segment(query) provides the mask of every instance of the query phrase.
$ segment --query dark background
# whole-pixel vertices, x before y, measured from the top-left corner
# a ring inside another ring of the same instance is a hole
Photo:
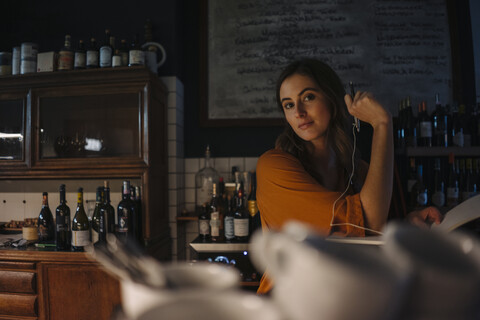
[[[12,47],[31,41],[39,43],[39,52],[58,51],[63,45],[65,34],[71,34],[74,47],[80,38],[86,42],[93,36],[102,44],[104,37],[104,31],[107,27],[116,38],[117,46],[123,38],[130,44],[137,33],[142,43],[144,38],[144,25],[147,19],[151,19],[153,26],[153,40],[162,44],[167,52],[167,61],[159,70],[159,76],[176,76],[184,83],[185,130],[185,157],[203,157],[205,145],[210,144],[214,157],[257,157],[273,146],[276,136],[282,131],[282,127],[274,126],[240,127],[220,127],[208,128],[200,126],[199,115],[200,98],[206,93],[200,91],[200,82],[202,78],[200,72],[201,59],[200,42],[200,12],[202,0],[150,1],[146,0],[128,1],[96,1],[88,0],[67,3],[59,0],[44,1],[26,0],[5,0],[0,2],[3,17],[0,21],[0,51],[12,51]],[[447,7],[451,32],[452,56],[453,98],[470,106],[476,102],[472,36],[468,0],[447,0]],[[363,130],[360,141],[368,141],[368,130]]]

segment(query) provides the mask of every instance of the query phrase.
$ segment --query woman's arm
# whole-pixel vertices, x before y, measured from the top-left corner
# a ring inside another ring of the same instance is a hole
[[[370,163],[367,175],[363,186],[360,192],[360,198],[365,215],[365,223],[367,227],[376,230],[381,230],[385,224],[387,219],[392,194],[393,184],[393,130],[391,114],[380,105],[373,97],[370,93],[361,92],[357,92],[353,101],[349,94],[345,96],[345,102],[350,113],[360,119],[372,125],[373,129],[372,146]]]

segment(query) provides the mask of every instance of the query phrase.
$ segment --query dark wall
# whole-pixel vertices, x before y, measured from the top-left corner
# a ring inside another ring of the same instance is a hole
[[[176,76],[183,82],[185,91],[185,157],[203,157],[205,144],[210,144],[215,157],[231,157],[242,156],[253,157],[258,156],[273,146],[276,137],[281,131],[282,127],[240,127],[204,128],[199,125],[199,106],[200,98],[204,93],[199,90],[200,76],[199,24],[200,0],[152,1],[145,0],[129,1],[98,1],[87,0],[67,3],[57,0],[46,1],[26,0],[3,0],[1,11],[5,13],[0,21],[0,51],[8,51],[26,41],[34,41],[38,43],[41,51],[58,50],[63,44],[65,34],[71,34],[74,44],[78,43],[78,39],[88,40],[92,36],[103,42],[105,28],[109,28],[118,41],[124,37],[129,44],[137,33],[143,42],[145,20],[150,19],[153,24],[154,41],[161,43],[167,51],[167,61],[159,70],[159,76]],[[456,55],[459,62],[454,74],[459,101],[468,102],[475,95],[473,82],[473,59],[471,39],[471,31],[466,30],[470,25],[469,0],[447,0],[449,7],[449,15],[462,28],[453,30],[457,38],[457,42],[452,42],[452,53]]]

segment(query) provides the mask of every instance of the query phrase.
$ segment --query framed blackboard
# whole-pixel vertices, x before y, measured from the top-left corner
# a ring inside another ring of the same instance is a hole
[[[281,114],[275,103],[275,80],[282,69],[293,60],[304,57],[316,57],[331,65],[345,84],[352,80],[358,89],[371,91],[384,106],[396,116],[400,101],[409,95],[414,107],[424,99],[430,112],[435,107],[435,94],[439,93],[443,103],[451,101],[451,66],[450,39],[446,0],[271,0],[261,1],[229,0],[202,0],[201,11],[201,93],[200,111],[202,126],[264,126],[281,124]]]

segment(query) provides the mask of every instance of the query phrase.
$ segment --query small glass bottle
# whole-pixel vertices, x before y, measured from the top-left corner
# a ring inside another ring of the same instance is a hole
[[[74,57],[74,53],[71,47],[71,39],[70,35],[66,35],[64,45],[60,51],[59,49],[58,66],[58,70],[61,71],[72,70],[73,68]]]
[[[90,44],[86,52],[86,67],[90,69],[91,68],[98,68],[99,66],[99,52],[97,47],[95,38],[92,37],[90,40]]]
[[[212,167],[211,162],[211,155],[210,148],[208,145],[205,152],[205,162],[204,167],[197,172],[195,178],[195,183],[196,211],[198,215],[201,210],[203,203],[209,203],[212,197],[213,189],[213,184],[218,183],[219,179],[219,175],[217,171]]]
[[[210,231],[210,217],[208,212],[208,208],[206,203],[204,203],[201,208],[200,213],[198,217],[198,228],[199,236],[200,240],[205,241],[203,242],[210,241],[211,236]]]
[[[101,231],[105,230],[104,226],[101,225],[104,223],[104,219],[101,219],[101,206],[104,201],[104,187],[97,187],[96,194],[96,199],[94,211],[91,222],[91,228],[92,226],[91,234],[92,242],[95,246],[95,244],[105,242],[106,238],[105,237],[105,233]]]
[[[100,48],[99,53],[99,63],[101,68],[111,67],[112,65],[112,61],[113,49],[110,44],[110,32],[107,28],[105,31],[105,39],[103,44]]]
[[[120,43],[119,53],[121,57],[121,66],[127,66],[129,62],[129,51],[127,47],[127,44],[125,39],[122,39]]]
[[[75,51],[74,58],[74,69],[78,70],[79,69],[85,69],[86,67],[86,55],[85,48],[83,40],[79,40],[79,42],[78,46]]]
[[[42,203],[42,207],[38,219],[38,237],[39,243],[52,243],[55,238],[55,228],[53,216],[50,210],[48,202],[48,193],[43,191]]]
[[[144,66],[145,64],[145,53],[142,49],[138,41],[138,36],[136,35],[129,51],[129,66]]]
[[[83,188],[79,188],[77,195],[77,207],[75,215],[72,221],[72,251],[84,251],[84,247],[90,244],[90,227],[89,221],[84,209],[83,200]]]
[[[240,186],[236,195],[236,208],[234,214],[234,228],[235,240],[239,242],[247,242],[249,237],[250,215],[245,205],[245,199],[243,186],[243,182],[241,182]]]

